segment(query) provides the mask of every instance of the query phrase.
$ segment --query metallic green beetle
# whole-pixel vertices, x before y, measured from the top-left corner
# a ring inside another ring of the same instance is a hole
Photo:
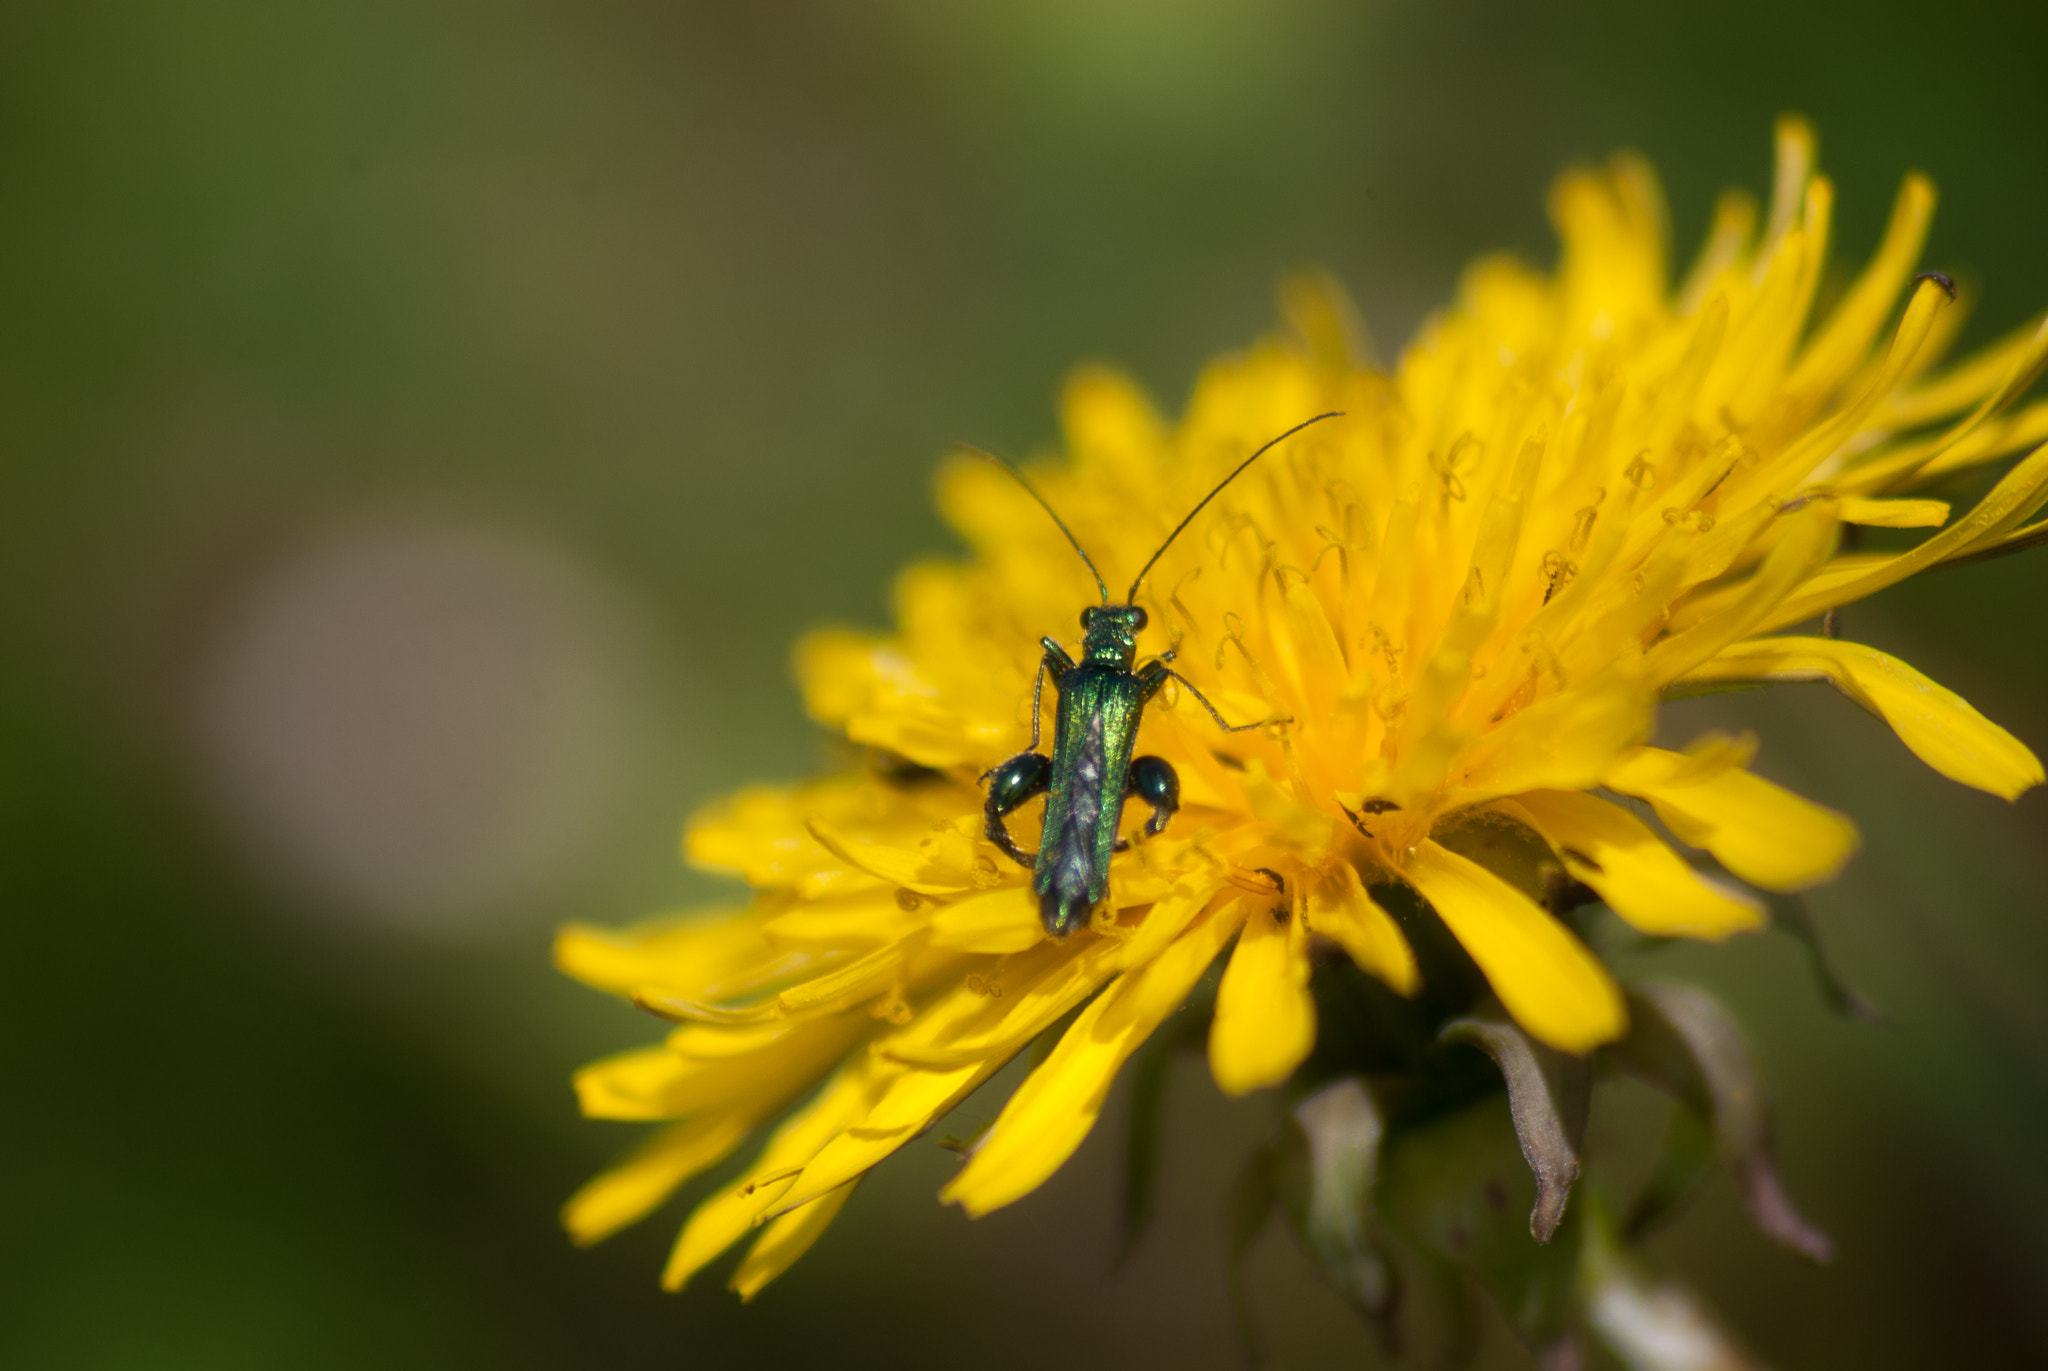
[[[1179,780],[1169,763],[1157,756],[1132,757],[1144,707],[1169,678],[1180,681],[1226,733],[1258,727],[1258,723],[1231,726],[1193,684],[1171,668],[1173,649],[1135,669],[1138,633],[1147,626],[1147,612],[1134,601],[1145,575],[1204,506],[1266,451],[1313,424],[1339,415],[1332,411],[1304,421],[1260,447],[1196,505],[1146,563],[1121,604],[1111,604],[1103,577],[1068,527],[1013,465],[987,452],[1038,500],[1095,576],[1103,603],[1082,610],[1083,646],[1078,662],[1050,635],[1041,639],[1043,654],[1034,687],[1031,747],[982,775],[989,785],[985,811],[987,837],[1033,875],[1033,888],[1045,929],[1061,939],[1080,926],[1106,894],[1111,856],[1129,844],[1116,836],[1126,798],[1136,794],[1152,808],[1144,833],[1158,835],[1178,808]],[[1041,793],[1048,795],[1037,853],[1025,853],[1006,830],[1004,818]],[[1058,693],[1052,757],[1039,753],[1042,690],[1049,674]]]

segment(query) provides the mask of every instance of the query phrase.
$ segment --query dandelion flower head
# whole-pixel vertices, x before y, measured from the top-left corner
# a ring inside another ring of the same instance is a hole
[[[1315,1047],[1314,960],[1341,955],[1400,994],[1419,990],[1419,961],[1385,891],[1404,888],[1458,941],[1503,1007],[1533,1039],[1580,1054],[1622,1033],[1627,1012],[1613,976],[1483,831],[1531,834],[1555,868],[1644,934],[1717,940],[1762,923],[1761,891],[1793,891],[1831,878],[1857,846],[1852,822],[1753,773],[1754,738],[1709,735],[1681,752],[1648,745],[1661,699],[1734,684],[1823,679],[1883,720],[1930,767],[2008,799],[2043,779],[2033,754],[1955,695],[1884,652],[1798,627],[1929,567],[2043,541],[2048,448],[2032,451],[1964,513],[1915,492],[2048,439],[2048,405],[2013,408],[2048,356],[2048,326],[1941,366],[1962,315],[1946,277],[1914,274],[1935,198],[1926,179],[1907,178],[1878,251],[1827,312],[1816,313],[1834,202],[1803,123],[1784,121],[1770,206],[1725,196],[1693,266],[1671,282],[1660,196],[1648,167],[1629,157],[1560,178],[1548,206],[1563,248],[1551,274],[1502,258],[1481,259],[1388,371],[1360,355],[1342,298],[1309,277],[1283,291],[1285,331],[1208,367],[1176,421],[1117,373],[1082,371],[1063,397],[1064,452],[1029,472],[1113,585],[1135,572],[1182,516],[1244,456],[1314,413],[1344,412],[1283,442],[1219,496],[1146,578],[1141,657],[1165,652],[1227,718],[1266,725],[1227,735],[1175,684],[1145,708],[1139,745],[1178,770],[1183,805],[1167,829],[1115,857],[1108,897],[1072,937],[1047,938],[1024,870],[985,839],[979,775],[1027,745],[1040,636],[1071,639],[1095,581],[1030,496],[993,465],[957,456],[940,469],[939,500],[971,556],[910,567],[897,584],[895,633],[813,632],[796,652],[808,712],[869,759],[801,785],[749,787],[693,818],[687,858],[751,886],[744,907],[619,930],[566,929],[557,947],[565,971],[676,1021],[665,1042],[588,1066],[575,1081],[586,1114],[663,1126],[569,1203],[566,1223],[585,1242],[628,1224],[765,1131],[753,1161],[694,1210],[664,1274],[671,1288],[751,1236],[731,1284],[751,1296],[815,1242],[863,1176],[1037,1042],[1043,1051],[942,1195],[976,1216],[1022,1198],[1057,1170],[1090,1132],[1119,1069],[1220,961],[1207,1053],[1216,1084],[1233,1095],[1283,1083]],[[1857,526],[1925,531],[1901,550],[1854,551]],[[1011,821],[1031,847],[1036,806]]]

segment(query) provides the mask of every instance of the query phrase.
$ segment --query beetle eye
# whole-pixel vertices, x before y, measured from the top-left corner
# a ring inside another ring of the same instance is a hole
[[[1133,606],[1130,620],[1133,632],[1142,631],[1148,626],[1148,613],[1143,607]]]
[[[1096,609],[1092,607],[1084,607],[1080,614],[1080,626],[1085,631],[1092,627]]]

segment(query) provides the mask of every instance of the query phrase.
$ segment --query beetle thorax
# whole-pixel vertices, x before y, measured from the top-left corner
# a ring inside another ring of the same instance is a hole
[[[1081,620],[1084,636],[1082,655],[1084,661],[1092,664],[1112,666],[1127,673],[1131,669],[1137,653],[1137,635],[1145,626],[1148,616],[1143,608],[1132,604],[1094,606],[1083,610]]]

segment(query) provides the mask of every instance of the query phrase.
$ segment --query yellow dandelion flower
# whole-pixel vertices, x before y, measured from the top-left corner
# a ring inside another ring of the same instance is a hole
[[[567,929],[557,945],[563,970],[678,1022],[666,1042],[587,1067],[575,1082],[587,1115],[667,1123],[568,1204],[569,1230],[590,1242],[636,1219],[774,1122],[757,1158],[690,1216],[663,1279],[672,1288],[752,1234],[731,1284],[751,1296],[817,1239],[860,1179],[1034,1043],[1049,1044],[942,1196],[977,1216],[1025,1196],[1070,1157],[1093,1126],[1119,1069],[1225,955],[1207,1045],[1216,1083],[1234,1095],[1285,1081],[1316,1044],[1311,957],[1330,944],[1399,993],[1416,992],[1419,962],[1386,891],[1407,887],[1462,946],[1508,1014],[1535,1040],[1582,1054],[1624,1031],[1624,1000],[1607,968],[1552,911],[1488,826],[1541,836],[1555,865],[1643,933],[1715,940],[1759,925],[1763,903],[1734,882],[1701,874],[1643,815],[1750,887],[1789,892],[1833,877],[1858,843],[1852,822],[1753,773],[1754,739],[1714,736],[1678,753],[1647,744],[1660,699],[1737,683],[1826,680],[1889,724],[1916,755],[1953,780],[2010,798],[2043,779],[2029,749],[1910,666],[1870,647],[1793,628],[1927,568],[2048,540],[2048,446],[2032,450],[1963,515],[1913,491],[2048,439],[2048,403],[2011,410],[2048,357],[2048,326],[2026,330],[1944,370],[1935,366],[1961,320],[1946,277],[1913,275],[1935,197],[1925,178],[1908,177],[1876,256],[1823,317],[1815,313],[1834,200],[1803,123],[1786,120],[1769,214],[1727,196],[1686,279],[1668,281],[1662,207],[1650,169],[1634,158],[1562,177],[1549,200],[1563,255],[1549,276],[1502,257],[1480,260],[1388,373],[1352,350],[1341,299],[1312,281],[1285,292],[1289,332],[1210,366],[1176,424],[1118,374],[1084,371],[1064,396],[1065,459],[1036,466],[1035,483],[1111,579],[1135,571],[1187,509],[1258,445],[1323,410],[1344,412],[1283,442],[1212,504],[1145,580],[1143,652],[1165,651],[1225,716],[1266,726],[1228,734],[1173,683],[1144,709],[1140,746],[1179,772],[1181,810],[1157,837],[1127,815],[1106,898],[1071,937],[1048,938],[1023,870],[985,837],[980,777],[1028,741],[1039,642],[1097,599],[1091,576],[1029,494],[992,465],[958,457],[940,470],[939,501],[973,556],[911,567],[898,583],[896,633],[814,632],[796,652],[810,714],[883,761],[797,786],[749,788],[691,821],[686,856],[753,887],[744,910],[616,931]],[[1856,551],[1846,529],[1936,529],[1903,550]]]

